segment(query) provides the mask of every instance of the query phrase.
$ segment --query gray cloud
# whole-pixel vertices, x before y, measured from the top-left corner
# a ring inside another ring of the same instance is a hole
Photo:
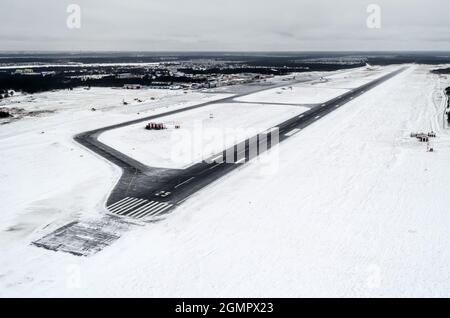
[[[110,0],[42,0],[38,1],[22,0],[1,0],[0,10],[3,14],[0,20],[0,50],[118,50],[234,50],[238,51],[279,50],[450,50],[450,22],[447,16],[450,11],[450,2],[446,0],[375,0],[371,1],[351,0],[332,1],[324,0],[282,0],[274,1],[252,0],[132,0],[128,1]],[[69,3],[78,3],[82,9],[82,27],[79,31],[66,28],[66,8]],[[366,27],[366,8],[369,3],[378,3],[382,9],[382,28],[374,30]]]

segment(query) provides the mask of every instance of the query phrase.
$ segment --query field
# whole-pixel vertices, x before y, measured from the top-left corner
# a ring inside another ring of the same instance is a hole
[[[220,103],[170,116],[158,118],[153,121],[166,123],[169,129],[158,131],[154,130],[150,131],[144,129],[146,123],[141,123],[109,131],[101,135],[99,140],[148,166],[181,169],[207,158],[235,144],[266,130],[275,125],[303,112],[308,109],[304,107],[254,104],[231,103],[225,104]],[[180,124],[181,130],[174,129],[174,124]]]
[[[38,101],[29,105],[23,101],[30,96],[17,96],[22,108],[57,109],[55,113],[15,121],[0,127],[0,189],[2,204],[0,219],[0,296],[66,297],[70,296],[185,297],[370,297],[448,297],[450,252],[448,200],[450,133],[442,125],[445,102],[441,91],[450,85],[450,78],[431,74],[432,66],[410,65],[408,70],[369,91],[311,125],[280,145],[278,152],[264,155],[266,160],[279,160],[278,170],[265,174],[264,163],[256,161],[242,167],[188,199],[167,218],[157,223],[136,227],[97,255],[83,258],[30,246],[31,241],[76,218],[103,215],[106,197],[120,175],[120,170],[75,143],[72,138],[76,133],[224,97],[220,94],[193,93],[161,97],[129,112],[121,103],[124,97],[111,90],[104,99],[89,97],[92,91],[60,92],[52,99],[48,93],[35,96]],[[180,122],[190,130],[192,118],[200,118],[206,126],[225,128],[237,123],[244,126],[268,127],[277,121],[303,111],[303,107],[259,104],[264,101],[255,99],[255,104],[219,104],[207,109],[183,113],[167,120]],[[122,136],[133,135],[139,144],[153,143],[156,132],[148,132],[138,125],[102,136],[131,155],[134,141]],[[312,86],[343,90],[358,86],[371,77],[354,75],[338,72],[321,74],[329,80]],[[410,137],[410,132],[431,131],[438,133],[431,141],[434,152],[427,152],[427,146]],[[151,164],[171,165],[150,149],[141,160]],[[308,100],[314,94],[302,97],[301,84],[296,91],[298,100]],[[167,152],[170,147],[163,143],[156,145],[156,152]],[[279,98],[278,89],[263,98],[270,101]],[[59,98],[64,102],[61,111],[54,105]],[[99,106],[99,111],[90,111],[93,103]],[[367,75],[368,70],[358,69],[358,73]],[[149,91],[145,100],[156,93]]]

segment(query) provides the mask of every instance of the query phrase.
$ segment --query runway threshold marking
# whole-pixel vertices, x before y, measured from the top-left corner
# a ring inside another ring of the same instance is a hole
[[[159,202],[151,201],[145,205],[134,211],[133,211],[126,216],[131,217],[133,217],[142,213],[144,213],[148,210],[149,210],[158,204],[159,204]]]
[[[168,209],[173,205],[171,204],[166,203],[162,204],[156,209],[151,212],[151,214],[142,216],[140,217],[152,216],[154,217],[159,215],[163,212]]]
[[[109,206],[108,205],[108,209],[112,208],[120,204],[126,202],[124,201],[128,201],[132,199],[133,198],[127,197],[125,197],[125,198]]]
[[[129,200],[118,205],[112,208],[110,208],[108,209],[112,212],[115,212],[121,210],[122,208],[134,203],[135,202],[139,199],[136,198],[131,198],[131,200]]]
[[[159,215],[173,206],[173,204],[167,202],[151,201],[149,202],[148,200],[140,198],[127,197],[107,207],[110,212],[117,215],[121,217],[127,217],[137,219],[142,219],[147,217]]]
[[[157,211],[159,211],[162,207],[169,206],[169,205],[170,204],[166,203],[157,202],[157,204],[146,210],[141,212],[141,213],[134,215],[134,217],[140,219],[145,217],[154,215]]]
[[[126,206],[121,209],[115,211],[116,214],[121,215],[135,208],[136,208],[145,203],[149,201],[142,199],[140,199],[131,204]]]

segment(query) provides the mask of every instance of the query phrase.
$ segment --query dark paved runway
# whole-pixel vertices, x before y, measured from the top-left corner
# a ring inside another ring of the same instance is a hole
[[[76,136],[75,140],[123,169],[123,174],[110,196],[107,203],[107,207],[110,212],[116,215],[138,219],[155,219],[173,210],[176,206],[181,204],[193,194],[277,144],[291,137],[309,125],[369,90],[402,72],[406,68],[401,68],[368,84],[361,86],[325,103],[312,107],[307,111],[288,120],[213,156],[208,160],[195,164],[188,168],[180,170],[149,167],[98,141],[98,136],[106,131],[201,107],[219,103],[234,102],[233,99],[261,91],[291,85],[304,80],[285,82],[261,88],[256,88],[252,91],[218,100],[131,121],[86,132]]]

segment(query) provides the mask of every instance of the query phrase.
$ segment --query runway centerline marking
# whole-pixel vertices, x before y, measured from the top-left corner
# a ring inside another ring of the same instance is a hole
[[[220,163],[217,164],[212,167],[208,168],[208,170],[209,170],[213,169],[220,165],[222,164]]]
[[[174,188],[177,188],[189,182],[194,179],[196,178],[194,177],[189,178],[188,180],[186,180],[183,182],[175,186]]]

